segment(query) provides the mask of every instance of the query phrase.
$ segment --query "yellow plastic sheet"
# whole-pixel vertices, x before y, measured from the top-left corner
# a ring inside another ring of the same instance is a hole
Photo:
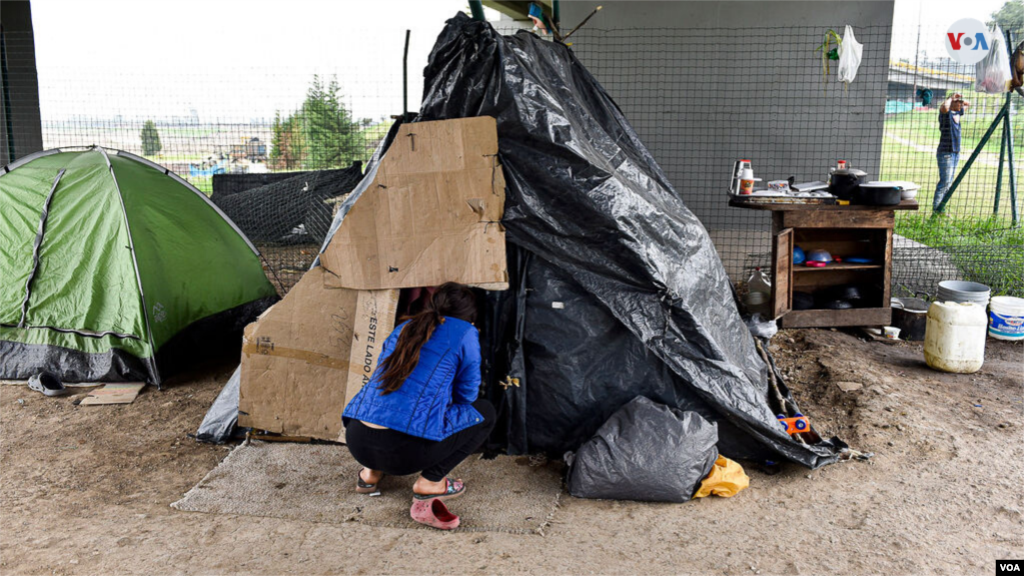
[[[701,498],[712,494],[723,497],[731,497],[749,486],[749,478],[738,463],[723,456],[719,455],[710,473],[702,482],[700,488],[693,498]]]

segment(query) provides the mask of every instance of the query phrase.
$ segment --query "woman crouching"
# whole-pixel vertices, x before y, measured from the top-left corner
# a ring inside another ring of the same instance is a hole
[[[470,287],[455,283],[447,283],[439,287],[422,310],[395,328],[382,347],[379,365],[372,378],[348,404],[343,413],[347,444],[352,455],[364,468],[357,479],[357,492],[378,493],[377,486],[384,474],[398,475],[421,474],[413,486],[414,502],[452,498],[467,490],[461,480],[447,478],[451,470],[483,444],[495,424],[495,410],[489,402],[477,398],[481,381],[479,332],[473,325],[477,314],[476,299]]]

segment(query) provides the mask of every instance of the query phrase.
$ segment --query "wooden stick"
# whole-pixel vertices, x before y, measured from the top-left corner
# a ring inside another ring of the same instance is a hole
[[[604,7],[602,6],[598,6],[578,25],[571,31],[562,38],[563,41],[566,40],[573,34],[581,28],[599,11]]]

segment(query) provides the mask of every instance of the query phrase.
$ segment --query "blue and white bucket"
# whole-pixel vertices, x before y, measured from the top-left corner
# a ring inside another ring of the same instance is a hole
[[[988,332],[993,338],[1010,341],[1024,340],[1024,299],[1008,296],[997,296],[990,299],[989,324]]]

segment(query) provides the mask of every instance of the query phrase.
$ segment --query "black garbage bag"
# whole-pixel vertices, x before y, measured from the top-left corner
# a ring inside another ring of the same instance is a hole
[[[721,429],[719,448],[732,458],[787,459],[813,468],[836,461],[843,443],[837,440],[800,443],[778,426],[775,393],[769,388],[769,370],[737,308],[734,291],[705,228],[685,204],[614,102],[565,45],[545,41],[526,31],[503,37],[488,24],[458,14],[447,22],[432,51],[424,75],[424,98],[415,122],[486,116],[496,117],[501,162],[507,185],[504,224],[508,246],[511,291],[488,299],[484,311],[484,394],[498,405],[500,422],[489,448],[497,438],[511,454],[546,452],[553,455],[578,446],[597,425],[635,395],[651,395],[675,408],[695,409]],[[397,122],[370,160],[364,178],[338,210],[323,246],[327,245],[354,203],[365,193],[379,193],[368,187],[397,130]],[[550,295],[575,302],[575,309],[553,307]],[[777,370],[779,393],[796,408]],[[543,288],[546,277],[559,281],[554,289]],[[591,360],[566,358],[579,352]],[[592,328],[591,321],[602,321],[604,328]],[[646,385],[636,379],[653,377]]]
[[[459,15],[449,20],[434,46],[424,73],[424,96],[417,122],[489,115],[496,118],[501,161],[507,184],[504,223],[508,242],[556,267],[582,292],[607,311],[676,376],[674,385],[688,388],[679,398],[698,397],[722,421],[726,420],[743,433],[745,443],[812,468],[837,460],[840,442],[824,441],[804,444],[790,437],[777,423],[766,365],[739,313],[729,279],[705,228],[688,208],[614,102],[564,44],[544,41],[527,31],[503,37],[488,24]],[[509,365],[526,366],[517,386],[506,386],[502,396],[507,406],[522,408],[508,435],[530,434],[552,423],[530,419],[532,376],[540,364],[526,359]],[[559,424],[588,421],[592,407],[573,409],[573,397],[604,398],[606,382],[616,381],[613,373],[602,380],[560,370],[566,386]],[[578,329],[579,345],[602,350],[609,356],[625,354],[600,335]],[[558,445],[529,441],[528,451],[552,451]],[[607,394],[607,412],[622,406],[617,394]],[[524,310],[520,307],[514,322],[519,323]],[[563,362],[553,354],[546,362]]]
[[[717,426],[694,412],[675,409],[638,396],[612,415],[600,428],[595,436],[583,444],[575,454],[565,457],[569,463],[568,488],[571,495],[582,498],[670,502],[684,502],[690,500],[712,468],[718,456],[716,445],[718,438]]]

